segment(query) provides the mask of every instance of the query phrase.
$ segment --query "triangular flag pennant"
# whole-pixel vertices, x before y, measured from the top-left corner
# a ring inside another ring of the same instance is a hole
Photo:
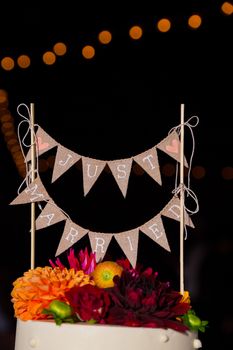
[[[90,244],[92,249],[92,251],[96,253],[96,260],[97,262],[101,261],[104,257],[106,253],[108,247],[113,235],[112,234],[93,232],[89,231],[88,235],[89,235]]]
[[[55,256],[57,256],[69,248],[78,241],[84,236],[88,233],[88,230],[81,227],[74,223],[69,220],[67,220],[58,248]]]
[[[156,147],[164,152],[179,162],[180,162],[180,156],[181,158],[180,151],[180,142],[179,137],[176,131],[173,131],[164,139],[158,144],[157,143]],[[188,165],[187,161],[184,156],[184,166],[187,167],[188,167]]]
[[[58,145],[54,166],[52,178],[52,183],[55,181],[72,166],[81,158],[81,156],[74,152],[60,145]]]
[[[168,243],[165,231],[161,218],[160,214],[159,214],[139,228],[144,233],[154,241],[162,247],[168,251],[170,251],[169,243]]]
[[[180,204],[180,200],[179,198],[174,196],[171,200],[164,208],[161,212],[161,215],[165,216],[169,218],[173,219],[177,221],[180,221],[180,215],[181,211]],[[193,228],[194,228],[194,225],[191,219],[187,213],[188,212],[184,211],[184,217],[185,225],[189,226]]]
[[[153,179],[161,185],[162,183],[161,179],[160,170],[157,153],[157,151],[155,147],[152,148],[132,158],[153,178]]]
[[[138,246],[139,234],[139,228],[137,228],[132,230],[126,231],[119,233],[114,234],[114,236],[126,256],[133,267],[134,268],[135,268],[137,259]]]
[[[124,197],[126,196],[126,194],[128,186],[129,176],[131,171],[132,163],[132,159],[130,158],[126,159],[118,160],[111,161],[108,161],[107,163],[119,187]]]
[[[92,187],[103,170],[106,164],[106,162],[104,161],[93,159],[92,158],[82,157],[83,171],[83,180],[84,192],[84,196],[89,192]]]
[[[37,153],[38,155],[39,156],[44,153],[56,146],[58,143],[51,137],[39,126],[35,136]],[[32,160],[31,159],[31,152],[30,149],[26,157],[26,161]]]
[[[10,204],[10,205],[21,204],[36,202],[47,200],[51,199],[50,198],[44,186],[41,181],[40,177],[37,177],[33,182],[29,184],[27,188],[18,195]]]
[[[36,230],[38,230],[55,224],[63,220],[66,220],[67,218],[63,212],[58,208],[54,202],[50,202],[46,204],[46,205],[43,209],[40,214],[37,218],[35,223],[36,225]]]

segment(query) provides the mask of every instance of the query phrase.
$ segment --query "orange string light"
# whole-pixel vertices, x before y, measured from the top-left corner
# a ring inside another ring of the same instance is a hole
[[[17,63],[18,67],[24,69],[28,68],[31,64],[31,60],[29,56],[24,54],[20,54],[16,60],[12,57],[8,56],[3,57],[0,62],[1,67],[6,71],[11,71],[15,66],[15,60]],[[56,56],[62,56],[66,54],[67,50],[67,45],[62,42],[57,42],[53,47],[52,51],[48,51],[44,53],[42,58],[43,62],[47,65],[53,65],[56,61]],[[170,30],[172,25],[171,21],[167,18],[162,18],[157,21],[157,27],[158,31],[164,33]],[[192,14],[188,19],[188,26],[193,29],[198,29],[202,23],[202,19],[201,15],[197,14]],[[138,40],[142,37],[143,33],[143,28],[138,25],[134,25],[129,30],[129,34],[130,38],[134,40]],[[106,29],[99,32],[98,39],[101,44],[109,44],[112,40],[112,33]],[[87,59],[91,59],[96,55],[94,47],[91,45],[86,45],[82,50],[82,56]],[[227,15],[233,15],[233,3],[226,1],[221,4],[220,11],[221,13]],[[1,102],[1,94],[0,96],[0,104]]]

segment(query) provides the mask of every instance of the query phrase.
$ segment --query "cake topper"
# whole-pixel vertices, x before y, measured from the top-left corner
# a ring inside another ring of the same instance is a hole
[[[38,125],[34,123],[34,105],[30,104],[30,111],[27,105],[22,104],[18,106],[18,114],[24,118],[17,129],[23,152],[23,146],[30,147],[29,151],[25,157],[27,168],[27,175],[19,188],[18,195],[11,203],[12,205],[26,203],[31,203],[31,269],[35,264],[35,231],[52,225],[60,221],[65,221],[64,229],[55,256],[59,255],[70,248],[88,233],[92,251],[95,252],[97,262],[102,261],[112,238],[116,240],[133,267],[136,267],[139,237],[139,231],[145,234],[168,252],[170,249],[162,219],[164,216],[180,222],[180,292],[184,293],[184,248],[183,244],[186,230],[186,226],[194,227],[190,215],[198,211],[198,201],[190,186],[190,173],[194,147],[194,138],[192,130],[198,123],[198,117],[191,117],[185,124],[184,119],[184,104],[181,104],[181,123],[170,130],[167,137],[150,149],[127,159],[107,160],[106,161],[85,157],[74,152],[61,145]],[[148,221],[130,230],[119,232],[94,232],[72,221],[67,213],[59,207],[46,191],[38,172],[38,156],[57,146],[57,153],[53,171],[52,182],[56,180],[78,161],[82,159],[84,192],[85,196],[94,184],[106,165],[108,165],[124,197],[126,196],[131,168],[133,161],[137,162],[157,183],[161,184],[160,168],[157,153],[158,148],[176,160],[180,166],[179,171],[180,175],[179,186],[177,177],[178,173],[177,169],[175,186],[171,200],[166,204],[163,209]],[[192,135],[193,147],[189,165],[184,155],[184,126],[188,127]],[[192,197],[196,204],[196,208],[193,212],[185,206],[185,194]],[[35,219],[35,203],[46,202],[39,215]],[[21,123],[28,123],[28,129],[22,138],[20,132]],[[186,187],[184,181],[184,167],[188,167],[188,186]],[[26,146],[25,139],[30,131],[31,143]],[[27,114],[26,116],[20,111],[22,107],[26,108]],[[195,118],[195,124],[190,123]]]
[[[29,108],[25,105],[29,118],[23,116],[23,121],[19,125],[18,133],[21,145],[26,146],[25,138],[30,130],[30,158],[26,162],[27,174],[18,191],[18,195],[10,204],[31,203],[31,268],[20,277],[14,281],[11,294],[16,317],[23,321],[30,320],[54,320],[56,324],[81,322],[128,326],[172,329],[179,332],[194,331],[204,331],[209,321],[202,321],[192,308],[189,292],[184,290],[184,279],[183,242],[186,225],[194,227],[188,214],[198,212],[198,201],[189,184],[187,188],[184,183],[184,105],[181,105],[181,124],[169,133],[172,135],[178,131],[181,137],[162,141],[157,146],[164,148],[169,152],[180,155],[180,182],[177,187],[177,176],[173,197],[157,215],[141,226],[128,231],[113,233],[93,232],[74,223],[66,213],[58,207],[47,192],[40,178],[38,171],[38,156],[52,145],[53,138],[49,137],[43,138],[34,132],[34,104]],[[136,265],[138,240],[139,231],[143,232],[164,248],[170,250],[161,217],[166,216],[180,222],[180,292],[172,289],[170,282],[161,282],[158,277],[158,272],[153,271],[151,267],[145,269]],[[60,259],[49,260],[51,266],[35,267],[35,230],[51,225],[62,220],[66,221],[64,231],[56,255],[58,255],[65,250],[69,250],[67,255],[69,268],[65,267]],[[126,254],[127,259],[119,259],[115,262],[103,260],[107,248],[113,236]],[[89,255],[87,248],[75,255],[72,245],[88,233],[92,250]],[[185,207],[185,194],[190,195],[196,203],[196,209],[192,212]],[[37,219],[35,217],[35,204],[41,205],[41,201],[46,203]],[[194,336],[193,348],[201,348],[201,342],[196,339],[196,335],[189,333],[191,341]],[[28,130],[21,140],[20,125],[28,123]],[[155,154],[150,149],[146,155],[151,167],[151,157]],[[73,158],[78,159],[73,151],[67,159]],[[189,120],[186,124],[190,129],[193,137],[192,127]],[[138,155],[136,159],[143,164],[143,158]],[[117,164],[126,164],[124,160],[120,160]],[[132,164],[133,157],[127,160]],[[57,161],[58,166],[62,160]]]

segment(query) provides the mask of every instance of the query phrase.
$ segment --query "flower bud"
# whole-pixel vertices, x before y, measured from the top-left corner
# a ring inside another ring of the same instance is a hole
[[[56,316],[60,317],[58,318],[64,319],[71,316],[73,314],[73,310],[71,306],[64,302],[58,300],[53,300],[50,304],[49,306],[49,310],[57,315]]]

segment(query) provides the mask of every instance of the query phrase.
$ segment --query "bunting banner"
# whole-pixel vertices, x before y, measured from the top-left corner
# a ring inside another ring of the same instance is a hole
[[[59,222],[67,219],[67,218],[63,212],[58,208],[54,202],[50,201],[50,202],[46,204],[46,205],[36,220],[35,225],[36,223],[36,230],[42,229],[51,225],[55,224]]]
[[[119,245],[122,249],[127,258],[133,267],[135,268],[137,259],[138,245],[139,231],[139,227],[135,229],[115,234],[114,236]]]
[[[101,261],[104,257],[110,242],[113,236],[113,234],[97,232],[93,232],[89,231],[88,236],[89,234],[89,239],[92,250],[92,252],[95,252],[96,254],[96,260],[97,262]]]
[[[180,199],[176,196],[174,196],[165,207],[161,212],[161,215],[165,216],[174,220],[180,221],[180,210],[181,206],[180,203]],[[194,225],[190,217],[184,209],[184,219],[185,225],[189,226],[193,228],[194,228]]]
[[[83,179],[84,195],[86,195],[94,184],[104,168],[106,164],[106,162],[90,158],[84,157],[82,157],[83,175]]]
[[[57,146],[59,144],[49,135],[39,126],[36,133],[35,138],[36,149],[37,151],[38,156],[39,156],[53,148]],[[28,153],[26,156],[26,161],[30,161],[31,159],[31,154],[30,149]]]
[[[60,241],[58,248],[55,255],[56,256],[60,255],[63,252],[69,248],[73,245],[88,233],[88,230],[83,228],[69,220],[67,220],[66,223],[61,240]]]
[[[52,183],[55,181],[72,166],[81,159],[81,156],[78,154],[60,145],[58,145],[56,156],[55,160],[53,173],[52,178]]]
[[[177,161],[180,162],[180,142],[179,137],[176,131],[173,131],[164,139],[158,144],[157,145],[156,147],[164,152],[173,158]],[[184,166],[188,168],[188,164],[186,159],[184,157]]]
[[[161,216],[164,216],[180,222],[180,200],[178,196],[174,196],[165,206],[162,210],[146,223],[131,230],[116,233],[110,232],[94,232],[71,221],[69,217],[63,210],[58,207],[46,191],[39,176],[24,190],[9,204],[22,204],[43,201],[47,202],[36,220],[36,231],[55,224],[61,221],[65,221],[64,229],[56,253],[57,256],[64,252],[86,235],[88,235],[92,251],[96,253],[97,262],[103,259],[113,236],[134,268],[136,264],[138,250],[139,232],[146,234],[151,239],[163,248],[170,252],[170,248]],[[95,164],[96,175],[101,172],[101,168],[104,166],[104,162],[98,163],[89,163],[89,159],[85,158],[86,166]],[[187,212],[185,211],[184,219],[186,225],[195,228]],[[129,162],[125,171],[127,175],[130,171],[131,163]],[[117,162],[113,165],[116,169],[123,164]]]
[[[132,165],[132,159],[127,159],[123,160],[124,159],[120,160],[108,161],[107,163],[119,187],[124,197],[126,196],[127,189],[128,187],[128,183]]]
[[[57,150],[51,182],[53,183],[82,158],[83,182],[83,186],[84,196],[86,196],[89,192],[101,174],[107,164],[123,196],[126,197],[132,165],[133,160],[156,182],[160,185],[162,185],[161,175],[157,150],[158,149],[164,152],[178,162],[180,162],[180,142],[178,133],[175,130],[170,133],[165,138],[152,148],[141,153],[126,159],[108,160],[105,161],[92,158],[85,157],[70,150],[61,145],[44,131],[41,127],[38,127],[36,134],[37,155],[39,156],[51,149],[57,146]],[[31,153],[29,151],[25,160],[30,161],[31,157]],[[184,159],[184,166],[188,167],[187,159]]]
[[[10,205],[21,204],[36,202],[49,200],[50,198],[39,176],[34,180],[34,181],[27,185],[26,189],[23,190],[10,204]]]
[[[161,177],[160,172],[159,162],[158,160],[157,151],[155,147],[152,148],[138,155],[133,157],[133,158],[154,180],[161,185],[162,185]]]
[[[161,216],[162,215],[158,214],[144,225],[140,227],[140,230],[162,247],[166,250],[169,251],[170,251],[170,247],[166,236],[165,231],[162,220],[161,221]]]

